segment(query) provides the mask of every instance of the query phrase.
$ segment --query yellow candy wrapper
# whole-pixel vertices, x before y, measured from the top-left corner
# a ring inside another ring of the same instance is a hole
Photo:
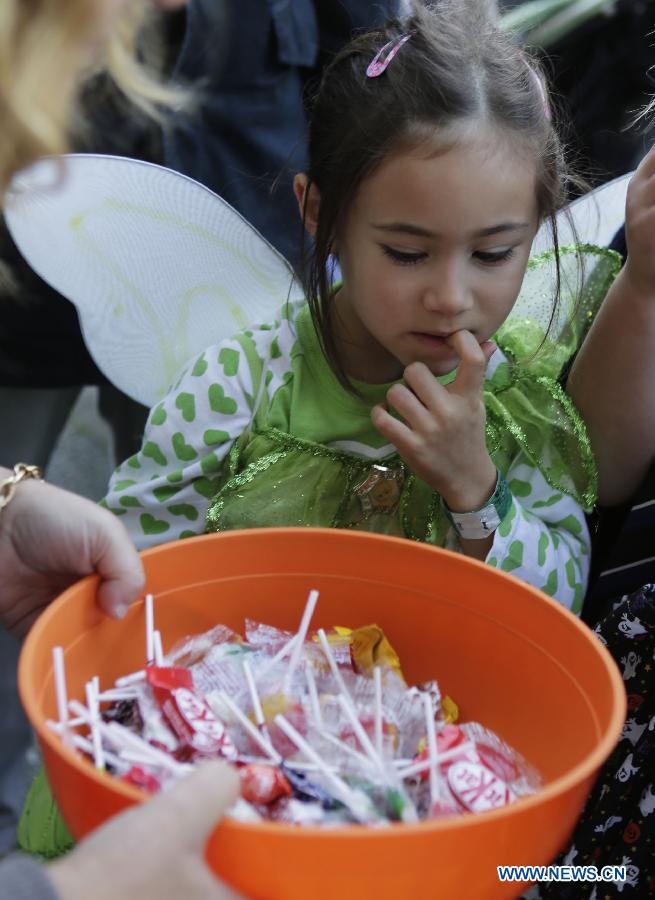
[[[399,658],[381,628],[376,623],[355,629],[351,629],[341,626],[335,626],[332,633],[326,636],[331,646],[340,646],[349,645],[352,664],[354,668],[358,673],[372,677],[375,666],[383,668],[390,668],[400,678],[404,681]]]

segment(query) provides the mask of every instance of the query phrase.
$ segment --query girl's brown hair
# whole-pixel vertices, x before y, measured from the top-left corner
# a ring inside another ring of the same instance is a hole
[[[326,70],[311,109],[309,136],[309,168],[303,221],[306,217],[310,185],[315,185],[321,196],[315,239],[311,244],[303,234],[301,264],[309,306],[325,355],[342,384],[351,391],[352,386],[339,361],[331,321],[331,284],[329,259],[359,186],[389,155],[406,145],[413,146],[461,122],[484,123],[521,140],[537,159],[537,200],[540,220],[549,220],[557,255],[558,248],[556,214],[566,202],[569,181],[562,147],[552,121],[543,74],[514,41],[487,19],[479,0],[440,0],[433,6],[418,4],[409,18],[391,20],[386,26],[358,36],[338,54]],[[403,45],[382,76],[368,79],[365,70],[378,51],[388,42],[412,31],[412,38]],[[557,266],[557,295],[561,275]]]
[[[143,0],[129,4],[117,22],[106,45],[93,49],[98,37],[103,6],[100,0],[2,0],[0,7],[0,127],[3,133],[0,148],[0,202],[14,173],[42,156],[65,153],[82,75],[106,67],[119,87],[131,101],[151,115],[159,116],[159,104],[170,104],[179,100],[183,95],[162,84],[150,65],[138,57],[136,41],[147,19],[149,7]]]

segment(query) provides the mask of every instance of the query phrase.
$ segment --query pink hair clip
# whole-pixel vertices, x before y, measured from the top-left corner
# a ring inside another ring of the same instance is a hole
[[[385,71],[400,49],[416,32],[410,31],[387,43],[380,49],[368,66],[366,70],[366,76],[370,78],[377,77]],[[386,56],[382,55],[388,50]]]

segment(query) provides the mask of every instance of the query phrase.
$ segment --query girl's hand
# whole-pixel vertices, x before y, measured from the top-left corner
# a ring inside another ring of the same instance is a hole
[[[623,274],[635,290],[646,296],[655,296],[655,145],[641,162],[629,184],[626,203],[626,239],[628,250],[628,257]]]
[[[404,419],[398,422],[381,404],[373,408],[371,415],[373,424],[397,449],[404,460],[415,473],[441,495],[449,508],[457,512],[466,512],[482,507],[493,493],[497,476],[496,468],[487,451],[485,439],[486,415],[483,398],[483,387],[487,362],[495,350],[495,345],[488,341],[480,345],[470,332],[463,330],[453,334],[448,341],[461,358],[456,377],[448,386],[441,385],[425,364],[420,362],[412,363],[404,371],[405,385],[395,384],[387,394],[388,402]]]

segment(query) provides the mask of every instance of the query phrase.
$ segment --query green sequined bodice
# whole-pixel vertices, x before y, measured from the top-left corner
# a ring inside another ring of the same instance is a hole
[[[221,531],[239,528],[277,526],[306,526],[352,528],[434,542],[444,543],[448,525],[439,508],[438,497],[426,484],[415,478],[396,454],[373,461],[292,436],[271,427],[252,434],[234,446],[225,479],[209,509],[207,520],[209,531]]]
[[[300,526],[355,528],[445,545],[449,525],[437,494],[410,471],[396,453],[374,461],[290,435],[275,428],[264,428],[244,434],[234,445],[206,519],[209,532],[253,527]],[[596,470],[583,422],[554,378],[522,372],[509,363],[502,363],[488,381],[484,393],[487,412],[486,434],[488,450],[498,469],[506,475],[513,459],[522,452],[539,468],[553,488],[574,497],[587,509],[596,501]],[[397,490],[397,503],[388,493]],[[386,482],[382,470],[389,474]]]

